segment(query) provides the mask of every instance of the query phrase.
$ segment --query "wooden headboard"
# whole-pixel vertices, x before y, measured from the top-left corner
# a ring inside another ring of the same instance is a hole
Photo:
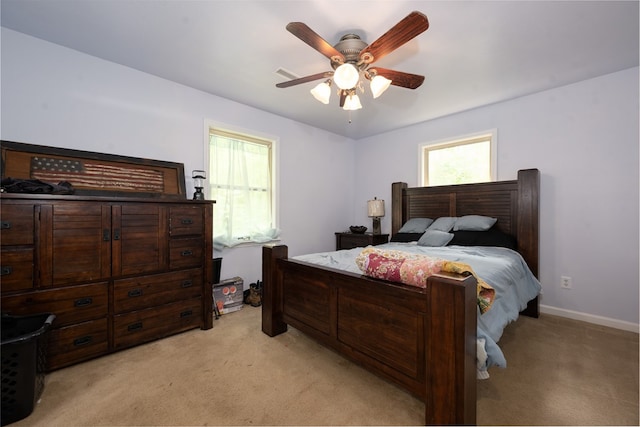
[[[483,215],[497,218],[496,227],[502,231],[516,238],[518,251],[523,257],[534,275],[538,278],[539,246],[539,171],[535,169],[519,170],[517,180],[458,185],[409,188],[406,183],[398,182],[392,184],[392,235],[395,235],[404,223],[411,218],[427,217],[433,219],[446,216]]]

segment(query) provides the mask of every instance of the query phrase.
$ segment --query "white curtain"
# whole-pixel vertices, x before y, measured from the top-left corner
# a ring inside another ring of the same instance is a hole
[[[263,243],[277,239],[279,232],[274,226],[272,203],[271,148],[269,141],[261,142],[248,141],[227,133],[212,133],[210,137],[210,164],[209,171],[210,197],[217,202],[214,207],[214,248],[219,250],[225,247],[231,247],[244,243]]]

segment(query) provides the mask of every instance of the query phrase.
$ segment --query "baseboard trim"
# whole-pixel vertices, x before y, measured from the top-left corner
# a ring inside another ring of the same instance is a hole
[[[640,333],[640,325],[625,321],[574,311],[541,304],[540,307],[540,312],[552,315],[569,318],[582,321],[632,332],[636,333]]]

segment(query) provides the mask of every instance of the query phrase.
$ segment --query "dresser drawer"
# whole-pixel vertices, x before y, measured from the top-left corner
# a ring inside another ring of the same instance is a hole
[[[389,236],[388,234],[377,234],[367,233],[361,234],[345,232],[336,233],[336,250],[350,249],[358,247],[365,247],[371,245],[377,245],[387,243]]]
[[[350,236],[346,235],[341,237],[340,242],[340,249],[350,249],[358,247],[364,247],[370,244],[367,238],[364,238],[360,236]]]
[[[0,211],[0,242],[2,246],[13,245],[29,245],[34,243],[34,204],[9,204],[3,201]]]
[[[107,353],[108,349],[108,320],[106,318],[96,320],[51,330],[49,333],[49,345],[47,359],[48,370],[52,370]]]
[[[118,314],[187,299],[196,298],[201,295],[203,277],[201,268],[189,270],[117,280],[114,281],[113,300],[114,313]]]
[[[34,250],[30,247],[25,248],[21,247],[9,248],[4,247],[0,254],[0,277],[2,292],[31,289],[34,285]]]
[[[177,207],[171,207],[169,215],[170,221],[170,237],[193,235],[202,235],[204,231],[203,214],[202,208],[198,206],[188,207],[190,206],[181,206]]]
[[[191,267],[201,267],[203,260],[203,250],[204,242],[203,238],[188,238],[186,239],[172,239],[169,244],[170,250],[170,257],[169,261],[170,269],[174,270],[175,269]]]
[[[202,316],[202,302],[200,298],[187,300],[135,312],[114,316],[113,332],[114,336],[114,349],[120,349],[156,339],[175,333],[197,327],[201,324]]]
[[[23,293],[17,295],[3,296],[2,301],[2,311],[14,315],[40,313],[54,313],[56,317],[53,327],[57,328],[75,323],[106,317],[108,313],[108,286],[106,282],[92,284]]]

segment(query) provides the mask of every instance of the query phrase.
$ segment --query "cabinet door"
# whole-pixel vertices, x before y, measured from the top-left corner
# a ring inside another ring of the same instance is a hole
[[[168,224],[166,207],[154,204],[139,204],[131,203],[112,207],[113,239],[112,251],[113,259],[112,271],[114,276],[138,274],[162,271],[168,267]]]
[[[41,232],[40,247],[41,285],[46,286],[66,285],[109,278],[111,273],[111,256],[110,247],[111,241],[110,206],[106,204],[83,202],[71,202],[41,206]]]

